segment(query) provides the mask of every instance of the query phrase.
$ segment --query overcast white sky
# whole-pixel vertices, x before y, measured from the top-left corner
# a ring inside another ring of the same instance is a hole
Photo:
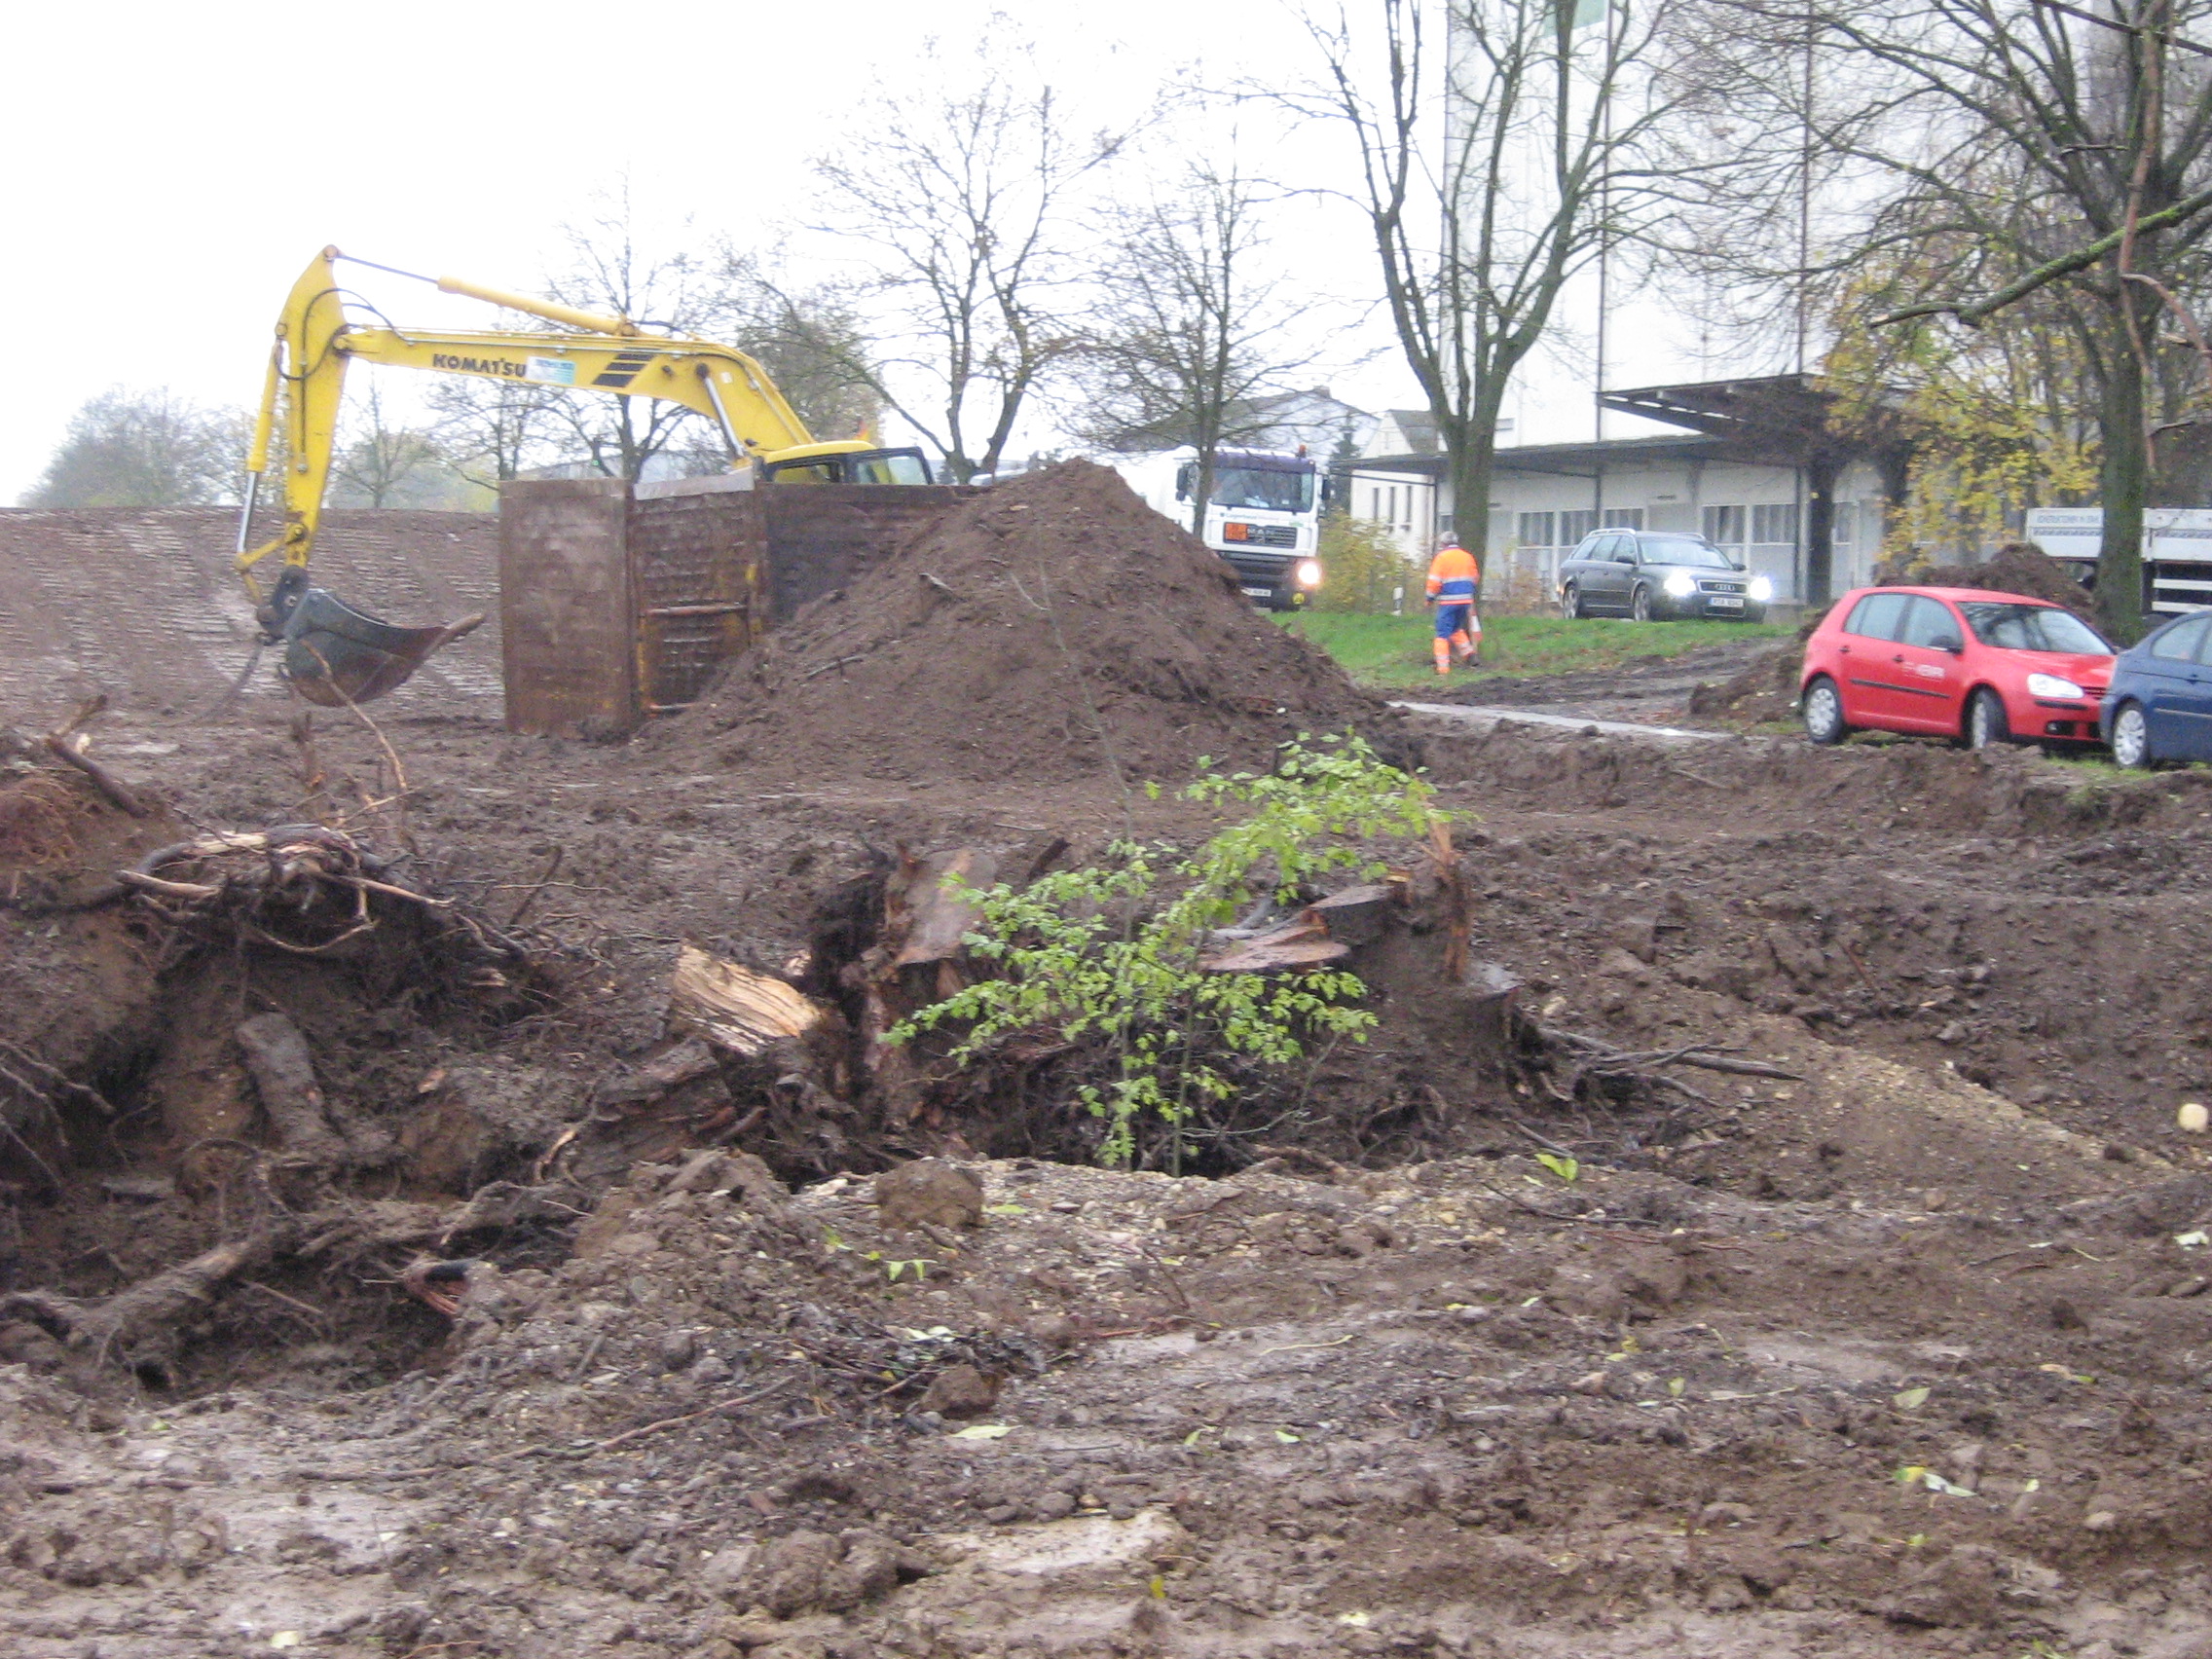
[[[1208,80],[1284,84],[1309,70],[1311,50],[1280,0],[1128,0],[1088,8],[938,0],[853,0],[797,9],[674,0],[627,9],[556,0],[392,0],[357,7],[223,0],[195,5],[127,3],[25,8],[10,25],[11,86],[0,105],[0,201],[17,235],[0,271],[0,299],[17,343],[0,413],[0,504],[32,484],[77,405],[112,385],[170,387],[207,405],[244,405],[256,397],[274,314],[293,276],[325,243],[403,268],[532,290],[558,257],[558,227],[626,172],[643,215],[672,228],[688,215],[698,239],[765,240],[807,202],[806,160],[845,136],[870,79],[912,65],[925,36],[955,43],[981,33],[1002,7],[1101,111],[1137,104],[1158,85],[1202,64]],[[1286,210],[1276,239],[1314,289],[1352,302],[1372,285],[1357,223],[1313,203]],[[1411,382],[1379,336],[1338,342],[1317,379],[1367,408],[1417,401]],[[1244,116],[1244,138],[1261,166],[1325,183],[1330,135],[1268,132],[1264,117]],[[484,326],[485,309],[368,273],[360,281],[400,321]]]

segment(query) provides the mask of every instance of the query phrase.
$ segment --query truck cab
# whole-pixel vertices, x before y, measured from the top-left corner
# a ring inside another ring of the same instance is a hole
[[[1305,607],[1321,584],[1324,572],[1317,557],[1318,528],[1326,491],[1318,464],[1304,455],[1227,449],[1216,452],[1213,486],[1204,510],[1201,539],[1233,568],[1243,594],[1264,609],[1288,610]],[[1187,446],[1175,450],[1108,461],[1147,504],[1190,529],[1199,470],[1198,450]]]

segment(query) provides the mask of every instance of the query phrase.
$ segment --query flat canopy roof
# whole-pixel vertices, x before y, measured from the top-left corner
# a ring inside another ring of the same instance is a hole
[[[1706,436],[1656,435],[1593,442],[1521,446],[1496,451],[1493,471],[1594,477],[1601,462],[1610,465],[1626,461],[1673,462],[1718,459],[1724,446],[1716,439]]]
[[[1495,471],[1593,477],[1601,465],[1624,461],[1677,461],[1704,460],[1795,467],[1823,462],[1838,465],[1902,445],[1905,435],[1897,429],[1840,433],[1828,424],[1837,397],[1803,374],[1783,375],[1604,391],[1599,399],[1604,408],[1686,429],[1684,435],[1658,435],[1574,443],[1499,447],[1493,463]],[[1449,463],[1443,455],[1410,455],[1364,457],[1352,463],[1354,471],[1442,477]]]
[[[1837,397],[1805,375],[1789,374],[1604,391],[1599,395],[1603,407],[1683,427],[1720,440],[1720,459],[1795,467],[1821,459],[1838,461],[1867,451],[1868,443],[1833,429],[1828,421]]]

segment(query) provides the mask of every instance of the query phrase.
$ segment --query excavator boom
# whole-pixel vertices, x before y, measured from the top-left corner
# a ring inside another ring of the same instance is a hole
[[[817,443],[759,362],[732,348],[703,341],[645,335],[637,323],[450,277],[423,278],[439,288],[556,323],[571,333],[357,328],[347,319],[335,247],[322,250],[294,283],[279,319],[249,456],[247,498],[240,524],[237,568],[256,601],[266,642],[284,645],[283,673],[294,688],[311,701],[332,705],[369,701],[400,685],[432,652],[482,623],[481,615],[443,627],[403,627],[360,612],[305,579],[331,470],[345,373],[352,360],[525,385],[655,398],[682,404],[716,424],[737,463],[756,463],[765,478],[846,478],[870,482],[927,483],[918,452],[878,450],[857,439]],[[283,530],[271,541],[249,545],[255,498],[279,431],[285,460]],[[280,555],[286,570],[265,602],[253,571],[270,555]]]

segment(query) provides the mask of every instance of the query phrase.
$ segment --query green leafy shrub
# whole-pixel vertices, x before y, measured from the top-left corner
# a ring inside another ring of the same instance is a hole
[[[917,1013],[889,1034],[897,1042],[947,1023],[965,1029],[951,1059],[965,1063],[1015,1034],[1049,1032],[1064,1044],[1093,1046],[1104,1064],[1077,1091],[1081,1104],[1107,1124],[1100,1161],[1124,1166],[1135,1159],[1139,1121],[1156,1118],[1170,1130],[1170,1166],[1180,1169],[1184,1127],[1204,1105],[1225,1100],[1235,1090],[1224,1065],[1284,1066],[1300,1059],[1313,1041],[1364,1040],[1376,1016],[1354,1005],[1366,988],[1356,975],[1341,970],[1273,974],[1206,971],[1200,964],[1221,947],[1213,934],[1263,894],[1294,903],[1314,878],[1339,869],[1382,873],[1362,845],[1383,835],[1424,836],[1443,820],[1426,783],[1379,761],[1363,740],[1285,745],[1275,775],[1208,776],[1181,793],[1190,800],[1246,802],[1253,811],[1186,856],[1159,844],[1117,840],[1106,864],[1047,875],[1019,890],[1004,884],[969,894],[981,911],[968,947],[999,972]]]
[[[1387,614],[1393,610],[1394,590],[1404,589],[1403,602],[1409,611],[1421,610],[1425,568],[1400,551],[1385,525],[1334,511],[1321,521],[1316,551],[1324,571],[1324,582],[1311,601],[1314,608],[1326,611]]]

